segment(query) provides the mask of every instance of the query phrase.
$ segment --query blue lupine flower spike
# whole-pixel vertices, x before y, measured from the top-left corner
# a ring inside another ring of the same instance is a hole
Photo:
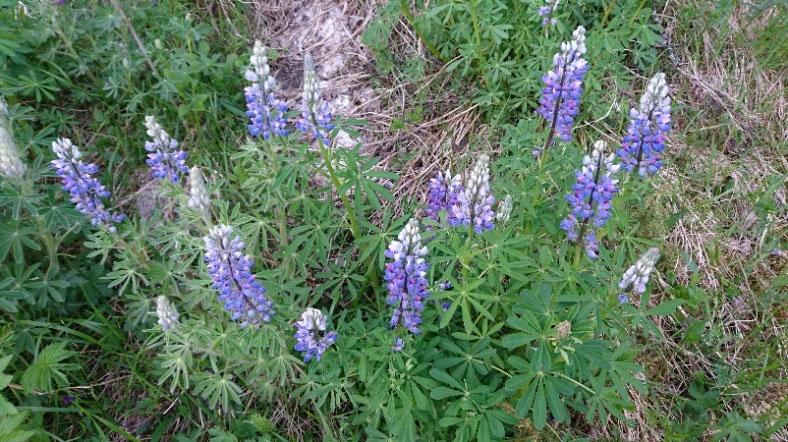
[[[574,31],[572,40],[561,43],[561,52],[555,54],[553,60],[553,68],[543,76],[544,88],[537,113],[543,117],[551,127],[543,150],[548,149],[553,142],[556,132],[562,141],[570,141],[574,119],[578,115],[583,86],[583,80],[588,68],[587,61],[581,57],[586,53],[585,38],[585,29],[581,25]],[[535,153],[540,154],[541,150]]]
[[[126,217],[122,214],[108,212],[101,199],[110,197],[110,192],[93,176],[99,172],[99,167],[92,163],[86,163],[81,160],[82,152],[67,138],[61,138],[52,143],[52,148],[58,159],[51,162],[62,182],[64,189],[70,193],[70,200],[75,204],[78,211],[90,217],[92,225],[103,225],[112,232],[117,230],[113,224],[122,221]]]
[[[541,25],[544,27],[549,25],[552,26],[557,24],[557,19],[553,17],[553,15],[560,1],[561,0],[545,0],[545,5],[541,6],[538,10],[538,15],[542,17],[542,21]]]
[[[566,197],[571,206],[571,213],[561,222],[560,226],[567,234],[569,240],[574,242],[581,238],[587,254],[592,260],[598,256],[598,246],[595,229],[602,227],[609,218],[613,196],[618,192],[617,181],[613,176],[621,166],[613,164],[614,154],[605,155],[606,143],[603,141],[597,141],[591,154],[584,157],[582,169],[576,172],[577,179],[570,194]]]
[[[450,209],[455,206],[460,206],[465,194],[465,188],[462,182],[462,177],[458,174],[452,177],[449,170],[443,173],[439,173],[436,177],[432,178],[429,185],[427,206],[425,210],[427,216],[437,221],[441,218],[439,214],[442,210],[447,212],[448,220],[449,224],[453,226],[460,225],[468,225],[467,217],[462,217],[463,210],[455,211]],[[460,218],[456,218],[459,213]]]
[[[397,239],[392,241],[385,253],[386,257],[391,258],[393,261],[386,264],[384,277],[389,294],[386,302],[394,308],[389,325],[393,328],[401,325],[413,334],[420,334],[421,313],[424,307],[425,300],[429,295],[426,273],[428,265],[424,258],[428,251],[427,247],[422,246],[418,223],[415,219],[411,219],[399,234]]]
[[[152,139],[145,142],[145,148],[149,153],[146,162],[151,169],[153,178],[164,179],[168,179],[174,183],[178,183],[181,174],[187,174],[189,170],[185,162],[187,154],[182,150],[178,149],[178,141],[172,138],[162,127],[153,116],[146,116],[145,121],[146,133]]]
[[[641,99],[639,109],[634,108],[630,109],[630,123],[620,149],[616,152],[621,161],[625,170],[629,172],[633,171],[641,176],[647,176],[656,173],[662,166],[661,157],[664,150],[666,137],[671,125],[671,101],[669,95],[669,89],[666,83],[664,73],[659,73],[651,78]]]
[[[265,49],[261,41],[257,40],[254,44],[249,66],[245,73],[245,79],[251,83],[244,91],[247,108],[246,114],[250,121],[248,126],[249,134],[253,137],[261,136],[267,140],[274,136],[282,136],[287,135],[285,114],[289,108],[283,101],[276,99],[273,92],[276,86],[275,79],[271,76]]]
[[[209,234],[204,237],[205,247],[205,259],[212,281],[212,285],[219,293],[219,298],[224,304],[225,309],[231,314],[232,319],[239,322],[242,327],[270,321],[274,313],[273,305],[265,295],[267,290],[256,279],[252,271],[253,261],[250,256],[244,254],[245,245],[238,236],[233,234],[233,229],[226,225],[214,226]]]
[[[327,331],[327,317],[320,310],[309,307],[302,314],[299,321],[295,323],[296,331],[294,336],[297,342],[295,346],[295,350],[303,354],[304,362],[308,362],[312,359],[320,360],[322,355],[330,346],[334,344],[337,338],[337,333],[334,331]]]
[[[329,137],[330,131],[334,129],[333,118],[327,101],[321,97],[320,89],[314,63],[310,54],[306,54],[304,61],[304,76],[302,110],[301,117],[296,121],[295,125],[298,130],[307,135],[310,140],[318,138],[326,147],[332,143]]]

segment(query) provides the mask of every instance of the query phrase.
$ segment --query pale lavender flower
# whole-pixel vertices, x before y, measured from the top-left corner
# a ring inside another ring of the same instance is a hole
[[[542,26],[554,25],[557,24],[557,19],[552,16],[556,10],[560,0],[545,0],[546,4],[538,9],[538,14],[542,19]]]
[[[145,142],[145,148],[148,152],[148,158],[146,162],[151,169],[153,177],[160,179],[168,179],[174,183],[178,182],[180,178],[180,174],[186,174],[189,170],[185,162],[187,154],[182,150],[178,149],[178,141],[172,138],[162,127],[153,116],[145,116],[145,123],[146,131],[151,140]]]
[[[616,152],[621,161],[625,170],[629,172],[635,171],[642,176],[652,175],[662,167],[661,157],[664,150],[666,137],[671,125],[671,113],[669,92],[664,73],[659,73],[651,78],[641,99],[639,110],[633,107],[630,111],[630,123],[620,149]]]
[[[177,310],[169,301],[166,296],[161,295],[156,298],[156,312],[158,320],[158,323],[164,331],[169,331],[179,322],[179,314]]]
[[[313,60],[310,54],[306,54],[304,61],[304,75],[302,113],[300,118],[296,121],[295,125],[298,130],[305,134],[311,139],[319,139],[324,146],[329,146],[331,142],[329,135],[334,126],[333,121],[333,116],[330,110],[328,102],[321,97],[319,81],[318,81]]]
[[[656,248],[650,248],[640,257],[636,263],[627,269],[618,285],[619,289],[626,291],[631,288],[632,292],[639,295],[646,291],[646,286],[658,260],[661,252]]]
[[[400,337],[395,337],[393,343],[390,349],[394,352],[400,352],[404,349],[405,345],[405,344],[404,340]]]
[[[327,331],[327,317],[320,310],[309,307],[302,314],[299,321],[295,323],[296,331],[294,336],[297,342],[295,346],[295,350],[303,354],[304,362],[308,362],[312,359],[320,360],[322,355],[330,346],[334,344],[337,338],[337,333],[333,331]]]
[[[453,177],[448,169],[445,173],[440,173],[430,180],[427,205],[425,212],[427,216],[437,221],[439,220],[439,213],[442,211],[447,211],[447,219],[450,225],[464,225],[468,223],[467,216],[462,210],[451,210],[455,206],[462,207],[461,203],[464,199],[465,189],[463,185],[461,176],[458,174]]]

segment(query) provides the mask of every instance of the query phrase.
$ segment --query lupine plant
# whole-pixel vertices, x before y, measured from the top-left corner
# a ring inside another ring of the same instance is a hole
[[[92,224],[106,227],[110,231],[116,230],[114,223],[124,220],[124,215],[110,212],[105,206],[102,200],[109,197],[110,193],[105,187],[95,176],[99,171],[99,167],[93,163],[87,163],[81,160],[82,152],[67,138],[62,138],[52,142],[52,149],[58,158],[51,162],[62,182],[63,187],[70,195],[70,199],[76,206],[77,210],[89,217]]]
[[[572,138],[572,130],[575,118],[578,114],[583,90],[583,81],[589,67],[587,61],[582,57],[586,54],[585,37],[585,28],[579,25],[572,34],[572,40],[561,43],[561,52],[555,54],[553,58],[553,68],[543,76],[544,88],[537,113],[545,120],[549,128],[548,135],[543,148],[537,152],[545,151],[553,144],[556,133],[562,141],[569,142]]]
[[[670,101],[669,92],[664,73],[657,73],[649,82],[640,100],[639,108],[631,108],[630,113],[630,123],[620,149],[616,152],[621,161],[625,170],[641,176],[654,175],[662,166],[661,157],[665,146],[666,136],[670,129]]]
[[[145,116],[145,125],[147,134],[152,140],[145,142],[145,149],[149,152],[147,161],[146,161],[152,172],[154,178],[169,180],[174,183],[178,183],[180,179],[180,175],[188,173],[189,168],[186,165],[186,161],[187,154],[182,150],[178,149],[178,141],[172,138],[162,127],[153,116]]]
[[[133,139],[138,147],[147,138],[148,163],[155,178],[171,182],[160,190],[169,203],[151,215],[123,217],[107,207],[134,208],[100,184],[116,173],[101,174],[98,163],[107,169],[126,166],[96,155],[96,163],[85,163],[81,151],[67,139],[56,139],[52,152],[58,157],[51,163],[77,210],[94,224],[107,227],[88,232],[85,258],[100,276],[69,277],[68,280],[48,280],[48,271],[1,268],[2,275],[26,290],[38,290],[44,280],[55,297],[61,288],[93,293],[94,284],[108,293],[101,300],[122,312],[125,330],[113,330],[112,336],[131,335],[138,353],[129,360],[133,376],[141,377],[162,417],[162,433],[179,419],[204,419],[217,440],[233,431],[247,438],[299,438],[278,418],[301,419],[309,440],[456,440],[457,441],[512,439],[524,427],[557,428],[584,417],[589,422],[625,421],[631,393],[646,391],[641,368],[635,361],[643,317],[670,314],[677,303],[637,310],[625,294],[643,295],[660,253],[652,248],[627,271],[619,282],[623,263],[631,259],[608,222],[618,211],[614,197],[628,181],[617,178],[620,166],[602,141],[585,146],[587,135],[572,137],[578,119],[585,75],[593,75],[593,64],[586,61],[586,32],[582,25],[562,45],[545,77],[538,113],[544,120],[546,140],[537,165],[527,146],[502,145],[500,158],[491,158],[474,139],[468,156],[458,160],[461,173],[439,172],[424,189],[425,201],[413,199],[391,209],[394,197],[381,180],[396,180],[379,159],[332,142],[336,130],[348,127],[341,115],[334,115],[320,91],[321,80],[310,55],[305,55],[301,115],[288,114],[288,105],[276,98],[271,66],[262,42],[255,40],[244,77],[248,83],[241,96],[240,76],[234,75],[236,107],[247,107],[226,119],[236,124],[228,130],[246,135],[241,146],[229,143],[219,165],[212,157],[186,154],[153,117],[146,117],[147,137],[140,131]],[[639,174],[657,173],[669,123],[669,99],[664,74],[651,80],[617,157]],[[47,258],[39,260],[56,269],[61,241],[70,249],[82,248],[81,237],[87,229],[68,231],[66,222],[53,222],[56,239],[45,230],[28,232],[44,239]],[[8,129],[0,133],[0,162],[4,176],[28,179]],[[32,240],[0,246],[2,258],[39,252]],[[544,25],[555,24],[556,0],[538,10]],[[10,198],[1,199],[5,212],[35,210],[36,220],[55,218],[42,210],[5,207]],[[564,142],[562,155],[544,155],[557,137]],[[73,355],[60,348],[47,352],[59,364]],[[98,330],[102,322],[86,321],[78,326]],[[149,379],[136,371],[138,365],[156,374]],[[30,380],[37,391],[57,391]],[[164,103],[155,115],[173,115]],[[200,146],[187,142],[191,154]]]

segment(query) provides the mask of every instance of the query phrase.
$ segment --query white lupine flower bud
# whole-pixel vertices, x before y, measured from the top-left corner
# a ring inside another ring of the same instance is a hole
[[[270,68],[268,64],[268,60],[266,54],[266,49],[260,40],[256,40],[253,47],[252,54],[250,57],[250,64],[244,75],[246,80],[257,85],[262,89],[263,95],[267,95],[275,89],[276,85],[275,79],[270,74]]]
[[[615,154],[611,153],[605,156],[607,145],[605,141],[599,140],[594,143],[594,148],[591,154],[585,156],[583,160],[582,173],[592,177],[596,172],[598,165],[603,165],[604,174],[610,177],[620,170],[620,164],[614,164]],[[619,181],[613,178],[611,183],[615,184]]]
[[[21,161],[17,147],[13,139],[13,131],[8,116],[7,104],[0,96],[0,174],[9,179],[17,179],[23,177],[25,170],[25,164]]]
[[[60,159],[67,160],[78,160],[82,155],[81,151],[79,150],[77,146],[73,144],[69,138],[60,138],[52,143],[52,148],[54,152]]]
[[[152,138],[153,140],[161,142],[161,144],[165,146],[169,146],[171,142],[171,139],[169,135],[157,121],[154,116],[145,116],[145,120],[144,124],[146,128],[146,132],[148,136]]]
[[[315,114],[316,112],[316,107],[320,100],[320,94],[319,83],[317,77],[313,60],[310,53],[306,53],[304,60],[304,65],[303,100],[306,104],[310,113]]]
[[[200,169],[196,166],[193,166],[190,171],[188,181],[189,179],[189,198],[187,203],[188,207],[193,209],[202,215],[204,218],[209,219],[210,215],[210,199],[208,194],[203,176]]]
[[[669,88],[666,82],[664,73],[656,73],[649,81],[645,91],[640,100],[640,112],[645,115],[649,115],[655,111],[662,113],[669,114],[671,101],[669,95]]]
[[[497,208],[496,216],[496,220],[499,222],[504,223],[509,220],[513,209],[513,200],[511,195],[507,195],[499,204]]]
[[[176,309],[165,296],[162,295],[157,297],[156,302],[156,312],[158,319],[158,323],[164,331],[169,331],[178,323],[179,315]]]
[[[572,40],[565,42],[561,43],[561,48],[562,52],[567,53],[572,53],[574,54],[570,59],[578,58],[586,53],[585,36],[585,28],[582,26],[578,26],[572,35]]]
[[[490,193],[489,172],[489,157],[486,155],[481,155],[478,159],[468,178],[468,184],[465,192],[467,200],[472,203],[475,201],[485,198]]]
[[[421,240],[418,223],[416,219],[412,218],[398,235],[398,239],[391,242],[388,248],[396,262],[403,256],[425,256],[428,251],[427,247],[421,245]]]
[[[327,326],[327,320],[326,315],[319,310],[311,307],[308,307],[302,314],[299,321],[297,323],[307,330],[314,330],[325,331]]]
[[[651,273],[654,269],[656,263],[659,258],[660,253],[657,248],[650,248],[640,257],[636,263],[627,269],[618,285],[620,289],[625,291],[632,287],[632,291],[637,294],[642,294],[645,290]]]

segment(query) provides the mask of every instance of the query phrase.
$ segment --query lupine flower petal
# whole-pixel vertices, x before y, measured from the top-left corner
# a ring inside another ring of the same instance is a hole
[[[94,176],[99,170],[98,166],[92,163],[86,163],[80,160],[82,154],[77,147],[68,138],[61,138],[52,143],[52,148],[58,158],[51,162],[61,180],[64,188],[71,196],[70,200],[75,204],[78,211],[89,216],[93,225],[104,225],[110,232],[116,230],[112,223],[119,222],[126,218],[123,214],[111,213],[103,206],[102,198],[108,198],[111,194]]]
[[[411,219],[399,234],[397,240],[393,240],[384,254],[393,261],[386,264],[384,277],[389,294],[386,302],[394,308],[390,322],[392,328],[401,325],[412,333],[416,334],[420,333],[421,313],[424,307],[425,299],[429,296],[428,283],[426,276],[428,265],[424,259],[428,249],[422,246],[418,223],[415,219]]]
[[[630,123],[620,149],[616,152],[621,161],[625,170],[629,172],[636,170],[640,176],[652,175],[662,167],[661,157],[664,149],[666,136],[670,129],[671,115],[669,89],[666,83],[664,73],[659,73],[651,78],[641,99],[639,109],[634,108],[630,109]]]
[[[553,68],[542,78],[545,84],[537,113],[542,116],[563,141],[570,141],[574,119],[578,113],[584,77],[588,69],[588,63],[581,57],[586,53],[585,40],[585,29],[580,25],[573,33],[573,39],[561,44],[561,52],[554,55]]]
[[[172,138],[162,127],[153,116],[145,116],[145,125],[147,133],[151,140],[145,143],[145,148],[148,152],[148,158],[146,162],[151,169],[153,177],[160,179],[168,179],[175,183],[179,182],[180,174],[186,174],[189,170],[185,162],[187,154],[182,150],[178,149],[178,141]]]
[[[299,321],[295,323],[296,331],[294,336],[297,342],[294,349],[302,353],[305,362],[315,359],[319,361],[322,355],[337,339],[337,333],[333,331],[326,331],[327,325],[327,318],[320,310],[309,307],[302,314]]]
[[[265,295],[266,289],[256,279],[252,271],[253,262],[250,256],[244,254],[245,245],[237,235],[233,236],[233,229],[226,225],[214,226],[208,235],[204,237],[205,247],[205,260],[213,282],[212,286],[219,292],[219,298],[224,304],[225,308],[231,315],[232,319],[239,322],[242,327],[270,321],[274,313],[273,305]]]
[[[606,142],[597,141],[591,154],[584,157],[582,169],[575,174],[577,178],[571,193],[566,197],[571,206],[571,213],[561,222],[560,227],[566,231],[569,241],[577,241],[581,232],[585,232],[583,239],[587,255],[594,260],[598,255],[598,244],[594,229],[603,227],[610,215],[612,197],[618,192],[617,181],[613,176],[621,166],[613,164],[614,155],[605,155]]]

